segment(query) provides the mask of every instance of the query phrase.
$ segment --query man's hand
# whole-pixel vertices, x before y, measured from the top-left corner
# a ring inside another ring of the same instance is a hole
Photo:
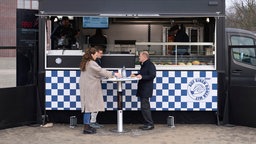
[[[138,79],[142,79],[142,74],[141,76],[140,74],[136,76]]]

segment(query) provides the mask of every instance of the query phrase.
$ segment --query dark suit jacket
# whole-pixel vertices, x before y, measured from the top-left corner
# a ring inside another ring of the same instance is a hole
[[[135,94],[139,97],[152,97],[153,89],[153,83],[154,79],[156,76],[156,69],[154,64],[149,60],[145,61],[141,66],[141,70],[140,68],[139,74],[143,75],[142,76],[142,78],[143,79],[139,80],[138,85],[137,94]]]
[[[98,58],[95,60],[98,65],[102,67],[102,64],[101,59]]]

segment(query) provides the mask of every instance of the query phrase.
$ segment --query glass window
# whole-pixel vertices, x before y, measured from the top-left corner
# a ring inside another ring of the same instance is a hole
[[[17,8],[22,9],[38,9],[39,4],[38,0],[17,0]]]
[[[256,48],[233,48],[232,50],[234,59],[239,62],[256,66],[256,56],[255,51],[256,53]]]
[[[231,36],[231,45],[254,45],[254,43],[255,43],[253,38],[240,36]]]
[[[256,48],[251,47],[245,48],[247,47],[241,47],[239,48],[233,48],[232,51],[234,59],[239,62],[256,66],[256,56],[255,51],[256,53]],[[240,36],[231,36],[231,45],[236,45],[247,46],[251,46],[255,45],[255,41],[254,39],[250,37]]]

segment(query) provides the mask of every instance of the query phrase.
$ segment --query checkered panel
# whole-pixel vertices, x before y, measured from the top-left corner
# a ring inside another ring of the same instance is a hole
[[[217,111],[217,71],[157,71],[157,76],[154,81],[154,85],[153,96],[150,100],[152,110],[161,111]],[[80,100],[79,81],[80,71],[46,71],[46,110],[80,110],[81,105]],[[123,92],[123,110],[140,110],[140,100],[136,97],[137,81],[127,81],[122,84]],[[117,110],[117,86],[116,82],[103,82],[102,85],[105,104],[106,106],[106,110]],[[129,75],[133,72],[138,72],[136,71],[127,71],[127,75]]]
[[[80,109],[81,105],[80,100],[80,95],[79,84],[80,72],[78,71],[46,71],[46,100],[46,110],[75,110]]]

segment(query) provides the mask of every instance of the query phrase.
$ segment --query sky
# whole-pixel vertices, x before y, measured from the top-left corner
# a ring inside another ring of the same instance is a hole
[[[226,2],[226,8],[230,7],[231,5],[232,7],[232,3],[235,2],[241,2],[241,0],[225,0]]]
[[[226,7],[229,7],[233,4],[231,3],[235,0],[226,0]]]

